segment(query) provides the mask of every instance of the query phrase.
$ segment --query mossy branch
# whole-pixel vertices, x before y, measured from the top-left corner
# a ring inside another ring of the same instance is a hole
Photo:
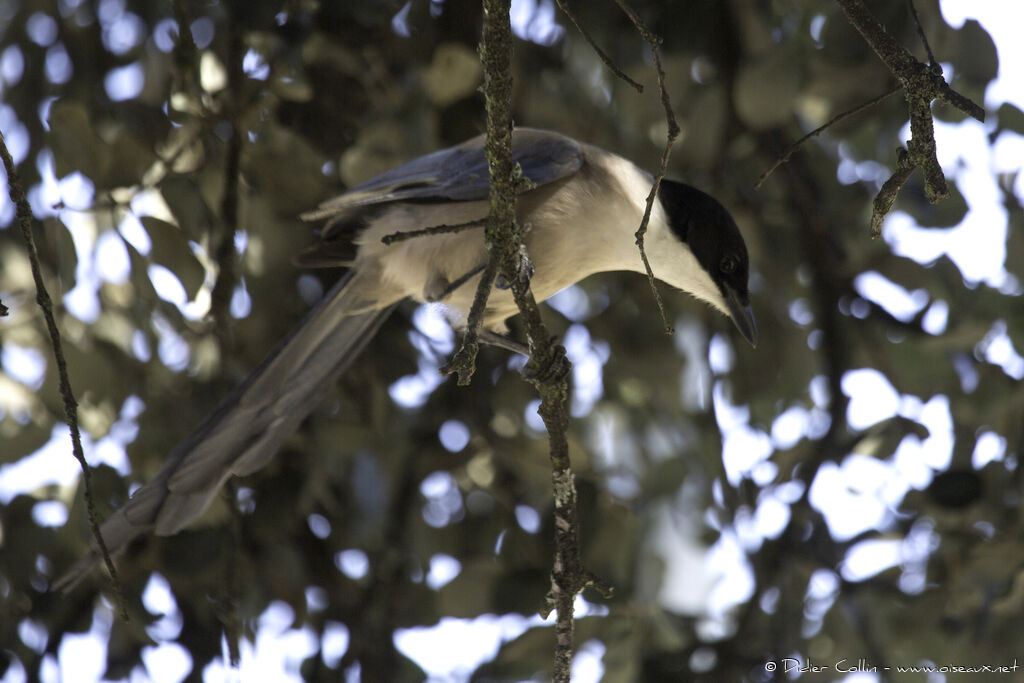
[[[0,131],[0,152],[7,175],[10,198],[16,207],[17,219],[29,259],[36,289],[36,300],[42,312],[49,335],[58,373],[59,390],[63,403],[66,421],[69,427],[72,445],[72,452],[83,472],[84,496],[89,524],[95,541],[114,585],[122,618],[127,621],[128,617],[121,587],[114,564],[100,530],[92,488],[91,471],[84,455],[77,413],[77,402],[72,389],[62,345],[61,334],[54,315],[53,304],[45,285],[38,252],[32,231],[33,214],[15,165],[7,147],[5,138]]]
[[[920,167],[925,174],[925,192],[930,202],[936,203],[948,197],[949,192],[945,177],[937,158],[931,104],[934,99],[943,100],[979,121],[984,121],[985,112],[979,105],[952,89],[943,77],[941,67],[936,63],[924,64],[894,39],[861,0],[837,0],[848,20],[880,58],[901,85],[908,105],[911,128],[911,136],[906,149],[901,151],[896,170],[883,186],[874,200],[871,227],[871,238],[880,237],[882,224],[900,189],[915,168]],[[925,44],[930,56],[932,52],[925,39]],[[911,5],[915,21],[918,16]],[[925,36],[919,26],[920,36]]]

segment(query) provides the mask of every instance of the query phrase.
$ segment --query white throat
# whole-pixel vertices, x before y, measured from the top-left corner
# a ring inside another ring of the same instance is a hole
[[[604,214],[598,219],[608,225],[607,232],[615,238],[604,241],[606,266],[603,270],[627,270],[647,274],[634,237],[641,222],[653,181],[651,176],[623,158],[610,154],[601,160],[603,165],[620,183],[623,194],[628,202],[596,202],[602,206],[614,205],[618,210],[612,215]],[[678,238],[669,226],[667,216],[660,202],[655,199],[644,240],[644,249],[654,275],[657,279],[692,295],[728,315],[728,307],[717,286],[695,257],[687,245]]]

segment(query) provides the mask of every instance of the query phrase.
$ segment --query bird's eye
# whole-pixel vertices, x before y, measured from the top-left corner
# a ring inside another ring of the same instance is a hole
[[[738,265],[737,259],[733,256],[727,254],[722,260],[720,264],[720,268],[723,273],[729,274],[734,272]]]

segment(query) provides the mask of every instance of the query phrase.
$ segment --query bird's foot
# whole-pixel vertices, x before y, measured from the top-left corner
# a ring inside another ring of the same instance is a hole
[[[525,245],[520,245],[516,266],[516,277],[518,281],[524,285],[528,285],[535,272],[535,268],[527,253]],[[496,275],[495,284],[496,287],[501,290],[507,290],[513,285],[504,275],[501,271]]]
[[[528,346],[508,336],[482,329],[479,333],[479,340],[484,343],[493,346],[504,349],[529,357],[530,353]]]
[[[552,343],[550,347],[551,353],[545,358],[539,358],[531,357],[523,371],[523,376],[529,381],[542,383],[552,381],[557,381],[565,379],[571,370],[572,364],[568,359],[565,349],[562,345]]]
[[[425,287],[423,293],[424,302],[432,303],[443,301],[456,290],[472,278],[482,272],[487,264],[480,264],[450,283],[445,277],[438,273],[434,275]]]

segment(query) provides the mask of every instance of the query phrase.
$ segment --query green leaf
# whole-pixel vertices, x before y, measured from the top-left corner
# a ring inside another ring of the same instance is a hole
[[[795,99],[803,82],[802,71],[785,51],[773,51],[758,61],[743,65],[734,85],[733,98],[737,113],[751,129],[764,130],[782,125],[792,120]]]
[[[36,230],[36,242],[41,262],[51,267],[56,275],[59,290],[50,292],[51,298],[57,299],[64,293],[74,288],[76,283],[77,255],[74,240],[70,231],[60,218],[51,217],[42,222],[42,231]],[[48,284],[49,289],[53,284]]]
[[[181,231],[190,239],[197,242],[220,226],[219,222],[209,207],[199,186],[194,179],[180,176],[170,176],[160,186],[160,192],[177,221]]]
[[[151,216],[143,216],[141,221],[153,243],[150,257],[153,261],[166,267],[176,275],[184,287],[189,298],[194,298],[205,279],[205,270],[194,254],[182,231],[172,224]]]
[[[145,171],[155,160],[155,154],[131,135],[128,129],[118,124],[111,127],[104,137],[100,137],[88,110],[79,102],[66,98],[54,102],[50,109],[48,123],[50,128],[48,141],[54,152],[57,177],[63,177],[77,170],[91,180],[98,190],[106,190],[139,184]]]
[[[1007,102],[1001,105],[996,113],[999,130],[1008,130],[1019,134],[1024,135],[1024,113],[1017,107],[1011,103]]]
[[[991,37],[978,21],[969,18],[958,33],[961,39],[959,51],[953,60],[955,78],[963,78],[978,86],[985,86],[998,75],[999,62],[996,47]]]
[[[951,179],[947,179],[950,197],[933,204],[928,201],[925,194],[923,177],[921,173],[915,172],[901,191],[896,208],[904,210],[911,214],[920,226],[926,228],[949,228],[960,224],[966,215],[968,208],[966,201],[955,182]]]
[[[79,171],[95,182],[102,176],[103,161],[107,153],[106,145],[92,129],[88,110],[81,104],[69,98],[62,98],[54,103],[50,108],[48,124],[50,128],[49,143],[54,152],[57,177],[63,177],[75,171]]]

